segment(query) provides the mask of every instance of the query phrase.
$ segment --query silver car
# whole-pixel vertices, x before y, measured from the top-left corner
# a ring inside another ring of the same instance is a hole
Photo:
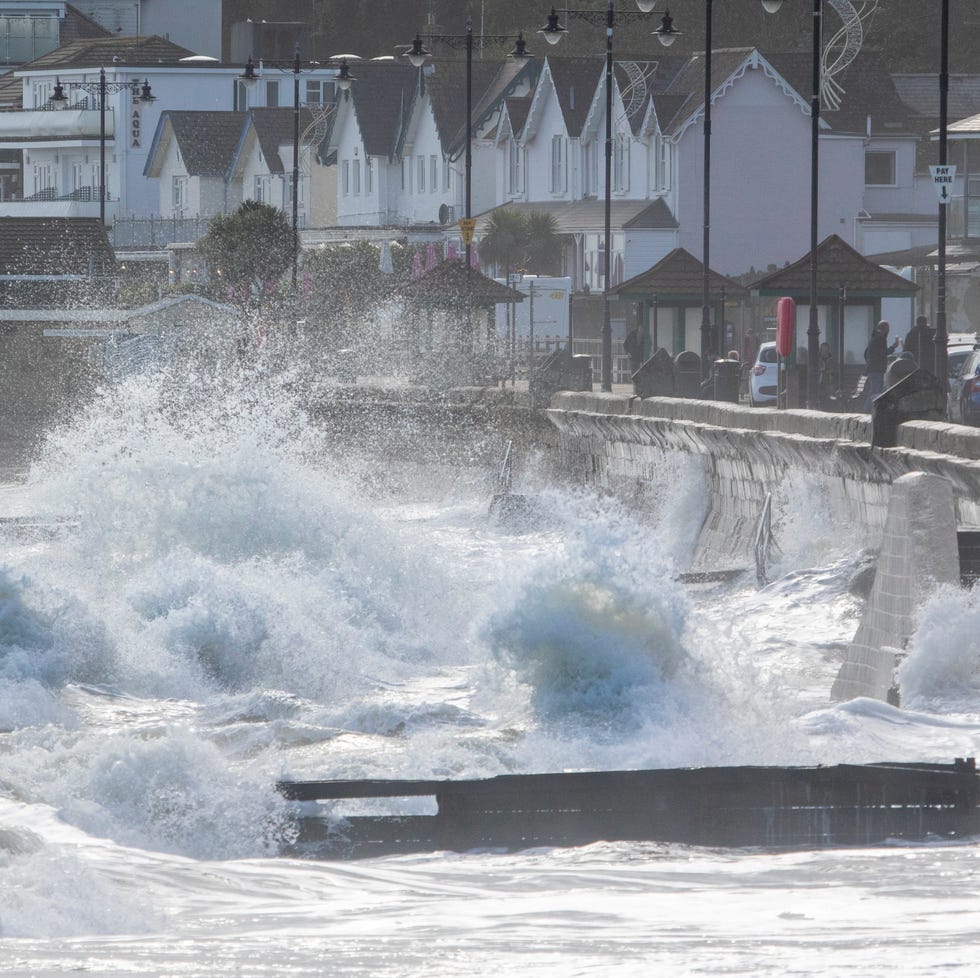
[[[750,403],[754,406],[776,403],[777,394],[777,355],[775,342],[765,342],[760,345],[755,363],[752,368],[749,379],[749,391]]]

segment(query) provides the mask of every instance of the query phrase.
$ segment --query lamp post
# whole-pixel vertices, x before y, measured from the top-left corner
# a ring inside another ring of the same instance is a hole
[[[653,9],[655,0],[636,0],[639,11],[615,12],[614,0],[607,0],[606,11],[565,9],[565,14],[569,17],[583,20],[594,25],[606,24],[605,98],[605,172],[604,195],[604,293],[603,322],[601,338],[601,390],[607,392],[612,391],[612,338],[609,291],[611,284],[611,260],[612,250],[611,217],[612,124],[613,52],[613,35],[616,22],[629,22],[645,18]],[[557,12],[553,7],[545,26],[537,31],[551,44],[556,44],[568,30],[560,25]],[[667,46],[674,40],[672,35],[666,42],[661,34],[661,41]]]
[[[293,60],[287,63],[274,65],[278,70],[291,72],[293,76],[293,135],[291,212],[292,248],[291,283],[294,289],[297,287],[299,248],[298,215],[300,117],[300,75],[303,69],[300,58],[299,43],[296,43]],[[259,79],[253,60],[249,57],[239,78],[248,90],[253,87]],[[338,70],[336,84],[341,91],[347,91],[355,79],[351,76],[347,60],[343,59]]]
[[[939,202],[938,229],[937,308],[934,346],[935,350],[935,375],[943,384],[947,384],[948,364],[948,336],[946,316],[946,261],[947,203]],[[948,87],[949,83],[948,64],[949,0],[941,0],[940,42],[939,107],[939,165],[943,168],[947,163],[948,107]]]
[[[819,350],[819,337],[817,267],[819,184],[819,125],[821,105],[821,47],[823,0],[812,0],[812,65],[811,120],[811,178],[810,213],[809,321],[807,335],[807,405],[812,408],[816,405],[818,396],[818,381],[816,367]],[[782,5],[782,0],[761,0],[766,13],[776,13]]]
[[[147,78],[141,87],[137,79],[125,82],[117,81],[107,82],[105,68],[100,68],[98,82],[81,81],[62,84],[57,76],[52,96],[48,100],[57,107],[64,108],[70,100],[64,91],[66,87],[70,90],[80,90],[98,96],[100,115],[100,181],[99,185],[100,221],[105,225],[106,175],[106,98],[108,93],[116,93],[129,90],[133,100],[148,104],[155,100]],[[114,139],[116,134],[116,129],[114,125]]]
[[[464,220],[461,224],[468,283],[471,265],[473,228],[472,209],[472,67],[474,46],[484,47],[489,44],[508,42],[513,35],[491,35],[481,34],[478,39],[474,39],[472,17],[467,17],[464,35],[429,34],[430,42],[436,41],[445,43],[452,47],[464,46],[466,57],[465,102],[466,133],[464,151]],[[405,55],[416,68],[421,68],[431,53],[424,48],[421,37],[418,33]],[[513,51],[509,55],[516,63],[525,64],[531,56],[526,50],[523,34],[519,34]]]

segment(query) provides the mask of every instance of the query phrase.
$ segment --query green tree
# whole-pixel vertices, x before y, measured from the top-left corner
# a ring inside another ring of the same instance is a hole
[[[270,205],[248,200],[230,215],[213,218],[208,232],[198,243],[198,249],[208,266],[213,292],[220,298],[229,298],[242,308],[257,308],[267,294],[273,291],[292,262],[293,237],[291,225],[283,213]]]
[[[556,274],[560,269],[562,244],[553,215],[533,212],[525,213],[513,208],[503,207],[493,211],[487,221],[485,232],[478,245],[481,261],[498,266],[507,275],[513,269],[522,268],[537,274]]]

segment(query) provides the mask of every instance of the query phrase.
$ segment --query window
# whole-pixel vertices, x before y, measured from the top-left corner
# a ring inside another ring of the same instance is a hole
[[[172,179],[172,208],[175,215],[182,216],[187,205],[188,179],[186,176],[174,176]]]
[[[71,191],[76,191],[80,190],[85,186],[84,181],[84,163],[80,162],[73,162],[71,165]]]
[[[410,181],[408,175],[408,171],[409,161],[404,157],[402,157],[400,170],[401,184],[401,190],[404,191],[411,188],[409,187]]]
[[[352,165],[353,177],[353,195],[360,195],[361,191],[361,166],[359,160],[354,160]]]
[[[35,194],[47,192],[53,194],[55,187],[53,171],[51,164],[34,165],[34,190]]]
[[[669,141],[662,136],[658,136],[656,150],[656,167],[655,188],[662,191],[669,191],[671,184],[671,158]]]
[[[272,177],[269,175],[256,175],[254,179],[254,199],[260,203],[273,204],[272,195]]]
[[[619,192],[625,192],[629,190],[629,138],[623,134],[618,134],[613,145],[613,163],[612,186],[613,190]]]
[[[594,140],[583,149],[583,166],[584,170],[583,189],[585,197],[598,197],[599,189],[598,166],[598,143]]]
[[[563,193],[567,191],[567,157],[566,138],[560,135],[554,135],[552,141],[551,176],[551,184],[550,189],[552,193]]]
[[[451,190],[451,175],[452,171],[448,159],[444,159],[443,164],[443,189],[447,192]]]
[[[245,112],[248,107],[248,91],[245,83],[241,80],[236,78],[233,83],[233,110],[237,112]]]
[[[896,182],[895,165],[895,153],[891,151],[867,151],[865,155],[865,185],[894,186]]]
[[[51,108],[50,98],[53,93],[53,84],[49,81],[35,83],[33,86],[34,108],[39,109]]]
[[[39,14],[24,16],[0,16],[0,63],[8,65],[25,63],[51,51],[59,46],[59,24],[56,14]]]
[[[425,157],[421,155],[417,157],[417,188],[419,193],[425,192],[426,162]]]
[[[522,194],[524,190],[524,151],[515,138],[510,138],[508,145],[508,193],[513,195]]]
[[[329,80],[318,80],[314,79],[306,81],[306,103],[312,105],[328,105],[333,101],[335,96],[334,83]]]
[[[365,190],[366,194],[373,194],[373,161],[370,159],[365,159],[364,165],[365,179]]]
[[[266,101],[265,103],[267,107],[279,107],[279,80],[266,81]]]
[[[430,165],[429,180],[430,192],[435,192],[438,190],[439,182],[438,157],[434,155],[430,155]]]
[[[342,194],[347,197],[350,193],[350,162],[347,160],[343,160],[341,168],[341,174]]]

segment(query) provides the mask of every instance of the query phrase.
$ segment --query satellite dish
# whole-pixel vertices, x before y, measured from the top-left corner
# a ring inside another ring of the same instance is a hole
[[[447,224],[449,220],[450,211],[447,204],[444,203],[440,205],[438,213],[438,220],[441,225]]]

